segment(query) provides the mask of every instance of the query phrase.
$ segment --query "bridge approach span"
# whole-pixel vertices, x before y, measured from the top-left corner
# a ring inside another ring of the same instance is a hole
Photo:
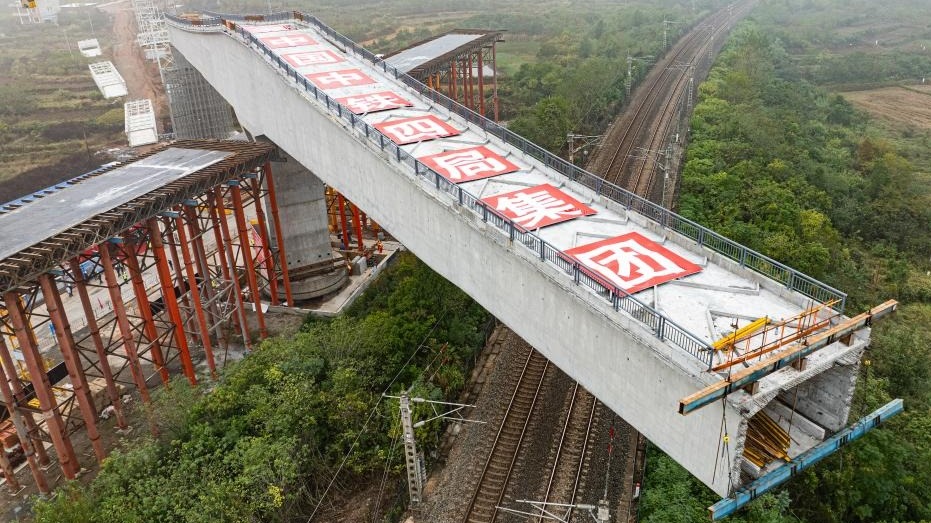
[[[685,417],[677,412],[680,399],[721,380],[728,370],[717,370],[736,352],[715,350],[712,345],[736,324],[742,327],[756,318],[784,319],[799,316],[806,322],[837,323],[845,295],[576,168],[403,75],[310,16],[288,13],[255,17],[168,18],[172,43],[234,108],[240,123],[254,136],[264,135],[314,174],[354,202],[440,274],[452,281],[715,491],[724,496],[761,472],[743,457],[749,421],[763,410],[779,420],[785,401],[795,398],[790,455],[803,452],[846,424],[860,355],[868,343],[868,328],[809,355],[806,364],[763,373],[752,390],[738,390]],[[783,327],[784,335],[803,329],[801,322]],[[825,302],[834,304],[805,315],[812,305]]]

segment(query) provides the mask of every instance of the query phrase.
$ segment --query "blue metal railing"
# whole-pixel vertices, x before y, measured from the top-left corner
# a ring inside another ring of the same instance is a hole
[[[374,64],[437,105],[443,107],[576,182],[630,209],[667,228],[695,241],[698,245],[719,253],[800,293],[820,302],[838,300],[841,312],[847,295],[724,237],[694,222],[615,185],[566,161],[499,125],[468,109],[393,67],[312,16],[296,12],[277,13],[263,16],[223,15],[207,12],[208,17],[195,21],[167,15],[168,23],[185,30],[218,32],[226,30],[256,50],[328,111],[343,120],[399,163],[407,165],[415,176],[451,195],[460,203],[509,236],[512,241],[522,244],[545,262],[555,266],[570,276],[576,284],[586,286],[610,302],[616,311],[622,310],[651,329],[657,337],[683,349],[711,367],[714,350],[710,345],[627,292],[609,283],[533,233],[526,231],[509,219],[496,213],[484,202],[423,164],[381,133],[316,87],[293,67],[278,56],[255,36],[237,26],[226,27],[222,21],[241,22],[274,22],[299,21],[311,25],[328,38]]]

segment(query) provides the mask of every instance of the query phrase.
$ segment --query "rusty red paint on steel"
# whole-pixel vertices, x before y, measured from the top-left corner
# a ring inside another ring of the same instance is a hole
[[[38,277],[40,286],[46,305],[46,310],[55,328],[55,335],[70,378],[74,394],[98,463],[102,462],[106,455],[96,424],[97,412],[93,402],[72,334],[70,325],[54,277],[46,273]]]
[[[289,276],[289,271],[278,207],[277,198],[270,162],[266,162],[264,169],[269,196],[269,202],[271,209],[272,219],[275,229],[280,265],[287,303],[288,307],[294,307],[294,302],[291,284]]]
[[[103,342],[96,316],[94,312],[83,273],[80,267],[80,258],[74,257],[69,263],[73,280],[84,311],[88,329],[94,345],[99,364],[100,371],[105,381],[107,393],[116,415],[117,426],[124,430],[127,426],[122,410],[122,405],[109,363],[107,355],[107,350]]]
[[[20,383],[15,376],[15,369],[12,365],[12,359],[5,341],[4,336],[0,335],[0,357],[3,363],[0,367],[0,391],[17,433],[17,437],[24,452],[30,470],[40,492],[47,495],[50,491],[47,479],[44,472],[40,466],[33,443],[29,436],[32,431],[16,405],[17,401],[9,383]],[[9,377],[3,366],[9,367],[11,373]]]
[[[194,265],[190,251],[183,217],[180,215],[175,218],[175,222],[179,239],[181,254],[184,261],[184,266],[191,295],[191,300],[196,317],[201,337],[201,341],[204,347],[208,365],[212,378],[216,379],[216,369],[214,356],[205,314],[203,309],[199,286],[194,269]]]
[[[123,259],[130,276],[131,285],[136,299],[136,306],[142,318],[144,332],[149,341],[149,348],[152,359],[160,376],[162,382],[167,384],[170,378],[159,338],[159,334],[154,321],[154,317],[142,276],[142,269],[138,261],[136,250],[138,246],[131,235],[127,234],[123,237],[124,242],[120,249],[123,254]]]
[[[155,258],[155,263],[162,294],[162,298],[171,320],[174,325],[174,336],[180,352],[183,372],[192,385],[196,385],[197,381],[184,327],[184,321],[179,310],[177,297],[175,293],[174,283],[166,256],[160,228],[158,222],[154,217],[146,221],[150,232],[150,240]]]
[[[28,370],[31,382],[50,436],[58,457],[61,469],[65,477],[70,480],[75,478],[79,467],[70,439],[65,430],[65,426],[58,408],[57,401],[51,388],[43,361],[39,353],[35,336],[27,320],[25,311],[18,293],[11,291],[4,294],[4,298],[9,316],[24,359]]]
[[[143,402],[148,404],[151,400],[144,376],[142,372],[132,329],[127,316],[125,307],[110,253],[109,245],[105,243],[99,245],[100,257],[104,272],[104,276],[117,324],[123,343],[124,350],[128,358],[130,371]]]
[[[213,208],[213,212],[218,215],[218,221],[220,228],[222,240],[218,245],[222,246],[221,250],[227,258],[231,273],[238,313],[238,321],[243,337],[245,346],[250,350],[252,347],[251,335],[248,327],[248,323],[242,295],[242,290],[236,270],[236,258],[233,252],[231,235],[225,213],[225,206],[222,195],[219,190],[214,190],[215,205]]]
[[[266,217],[262,200],[261,181],[257,177],[252,179],[253,198],[258,222],[258,230],[261,240],[261,248],[265,262],[264,266],[269,284],[269,292],[272,305],[279,305],[278,291],[277,286],[277,278],[274,265],[274,260],[271,254],[269,237]]]
[[[240,249],[242,253],[246,270],[247,281],[255,308],[257,321],[261,338],[267,338],[268,335],[264,319],[264,313],[261,307],[261,297],[258,286],[254,263],[251,254],[250,243],[242,201],[241,190],[239,185],[232,185],[230,189],[233,201],[233,210],[237,225],[240,244]]]

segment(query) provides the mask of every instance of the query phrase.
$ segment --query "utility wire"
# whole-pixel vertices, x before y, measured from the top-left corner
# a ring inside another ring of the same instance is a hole
[[[441,321],[446,317],[446,311],[443,316],[438,319],[422,341],[414,350],[410,355],[406,362],[400,367],[398,371],[379,397],[369,414],[362,428],[356,436],[354,440],[339,466],[307,521],[309,523],[312,521],[343,468],[356,447],[361,437],[366,431],[384,397],[391,389],[402,373],[420,350],[438,326]]]

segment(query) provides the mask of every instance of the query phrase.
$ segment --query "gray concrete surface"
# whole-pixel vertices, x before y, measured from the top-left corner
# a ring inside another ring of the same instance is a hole
[[[811,409],[834,412],[845,419],[850,395],[830,383],[849,383],[855,375],[858,358],[868,342],[867,333],[856,337],[850,346],[837,343],[819,352],[815,363],[804,370],[786,368],[765,379],[754,396],[742,391],[685,417],[677,413],[678,400],[721,378],[682,350],[657,338],[643,323],[628,315],[616,312],[604,298],[572,282],[571,278],[483,221],[451,197],[416,177],[404,166],[313,101],[291,81],[271,67],[261,55],[223,33],[191,33],[171,27],[172,41],[234,107],[242,125],[254,135],[266,135],[328,184],[349,197],[431,267],[457,285],[717,493],[725,495],[738,485],[747,420],[783,392],[802,383],[824,381],[823,388],[839,391],[839,396],[811,397]],[[470,191],[487,195],[502,191],[501,185],[525,185],[547,180],[598,211],[597,219],[576,220],[542,230],[542,236],[562,249],[570,249],[581,235],[605,237],[634,229],[704,266],[703,271],[687,279],[701,285],[661,285],[652,299],[668,315],[708,341],[720,334],[706,330],[708,309],[781,317],[797,313],[807,306],[807,298],[704,249],[619,206],[563,179],[536,161],[472,127],[352,56],[348,58],[356,67],[414,102],[415,107],[397,111],[400,116],[429,112],[467,132],[462,136],[406,146],[408,152],[435,153],[458,144],[486,143],[520,165],[522,178],[497,177]],[[383,112],[366,116],[370,124],[391,118]],[[836,365],[837,377],[822,378],[817,375]],[[730,443],[722,443],[721,428],[729,435]]]

